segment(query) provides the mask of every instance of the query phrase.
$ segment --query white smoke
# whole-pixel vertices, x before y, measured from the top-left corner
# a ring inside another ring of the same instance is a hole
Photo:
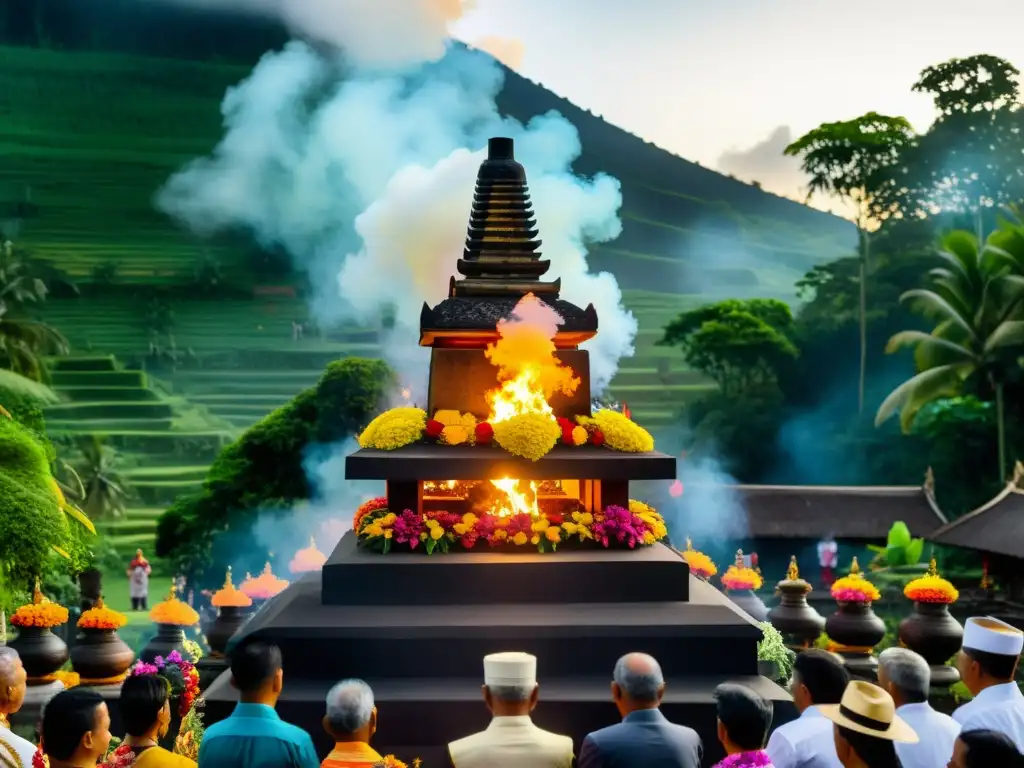
[[[358,47],[347,48],[343,75],[342,64],[298,41],[264,57],[248,79],[227,92],[222,108],[227,134],[209,157],[197,159],[172,178],[158,196],[158,206],[203,235],[240,227],[251,230],[264,246],[284,246],[318,289],[311,310],[321,326],[345,320],[375,325],[385,312],[394,312],[396,323],[383,349],[421,403],[427,370],[422,350],[416,350],[420,305],[440,303],[462,250],[477,171],[489,136],[503,135],[515,138],[517,159],[525,165],[543,242],[542,255],[553,263],[548,278],[562,278],[563,297],[581,307],[594,303],[601,331],[589,344],[594,392],[599,392],[611,381],[621,357],[632,354],[637,320],[622,307],[620,291],[613,275],[588,273],[585,243],[610,240],[621,232],[619,182],[603,174],[587,181],[574,176],[570,167],[581,151],[577,129],[555,112],[535,118],[526,127],[500,115],[494,102],[505,77],[499,65],[484,53],[450,45],[442,58],[383,75],[379,69],[352,68],[352,58],[363,55]],[[356,5],[364,13],[371,3],[338,2],[338,8]]]

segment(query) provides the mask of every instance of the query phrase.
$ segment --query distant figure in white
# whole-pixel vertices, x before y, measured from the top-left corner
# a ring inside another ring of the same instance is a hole
[[[304,325],[295,321],[292,321],[292,327],[293,341],[297,341],[304,338]]]
[[[138,549],[126,572],[129,579],[129,591],[133,611],[148,610],[148,595],[149,577],[151,573],[151,567],[148,561],[144,556],[142,550]]]
[[[821,579],[824,586],[830,588],[835,579],[834,570],[838,561],[838,545],[833,536],[830,534],[817,544],[817,548],[819,563],[821,571]]]

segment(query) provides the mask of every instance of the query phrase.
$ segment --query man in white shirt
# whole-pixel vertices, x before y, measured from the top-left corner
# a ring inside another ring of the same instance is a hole
[[[972,617],[967,620],[961,650],[957,658],[957,668],[965,685],[973,696],[973,700],[963,705],[953,713],[953,719],[959,723],[963,732],[974,730],[991,730],[1006,734],[1024,753],[1024,696],[1014,679],[1016,670],[1024,645],[1024,633],[1007,623],[991,617]]]
[[[493,715],[488,729],[448,744],[450,760],[454,768],[570,768],[573,761],[573,744],[571,738],[546,731],[533,724],[530,714],[537,704],[539,688],[536,679],[537,657],[524,653],[511,652],[487,655],[484,659],[484,701]]]
[[[30,768],[36,749],[35,745],[12,732],[7,718],[20,710],[24,700],[27,676],[17,651],[10,647],[0,646],[0,766],[14,765]]]
[[[904,768],[934,768],[944,766],[952,756],[954,743],[960,731],[960,726],[949,716],[935,711],[928,702],[930,687],[930,667],[923,657],[909,649],[893,647],[882,652],[879,657],[878,684],[891,695],[896,707],[896,714],[922,738],[918,743],[895,743],[895,750]]]
[[[823,715],[819,708],[823,705],[839,705],[849,680],[849,675],[838,656],[823,650],[813,649],[800,653],[795,660],[791,688],[794,704],[800,715],[797,719],[778,727],[770,737],[766,750],[775,768],[843,768],[837,756],[833,733],[833,723]]]

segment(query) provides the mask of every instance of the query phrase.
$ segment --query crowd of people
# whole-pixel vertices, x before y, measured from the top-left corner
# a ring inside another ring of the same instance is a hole
[[[930,668],[922,657],[904,648],[891,648],[880,654],[878,684],[851,679],[838,656],[824,650],[807,650],[797,656],[790,688],[799,717],[772,730],[773,704],[752,689],[735,683],[716,688],[717,738],[727,755],[717,768],[1019,768],[1024,767],[1024,696],[1014,679],[1024,644],[1024,633],[1008,624],[987,617],[968,619],[957,667],[973,698],[948,717],[929,706]],[[658,661],[643,653],[631,653],[620,659],[614,668],[610,694],[622,721],[584,737],[576,757],[572,738],[540,729],[530,718],[539,698],[535,656],[513,651],[485,656],[483,699],[493,718],[486,729],[448,744],[449,762],[455,768],[568,768],[574,763],[581,768],[699,768],[705,751],[696,730],[671,722],[660,710],[666,684]],[[208,727],[199,752],[199,768],[372,768],[386,763],[372,745],[379,719],[369,684],[355,678],[337,683],[327,696],[323,727],[335,746],[322,762],[317,755],[309,732],[283,721],[275,710],[284,679],[281,652],[274,644],[249,639],[231,651],[231,675],[240,700],[230,717]],[[0,647],[0,767],[9,768],[195,768],[195,763],[158,746],[171,721],[168,686],[158,677],[134,676],[125,680],[118,703],[127,736],[111,751],[110,714],[102,696],[82,686],[59,693],[44,706],[39,747],[11,732],[6,717],[19,709],[25,695],[26,674],[14,649]]]

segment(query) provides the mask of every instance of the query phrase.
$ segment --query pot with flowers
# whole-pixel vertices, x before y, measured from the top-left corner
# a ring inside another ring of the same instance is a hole
[[[184,630],[199,623],[199,615],[192,607],[177,598],[173,582],[167,599],[153,607],[150,612],[150,617],[157,626],[156,635],[149,641],[140,654],[141,661],[152,663],[157,656],[167,657],[172,651],[181,652],[185,650],[186,639]]]
[[[768,612],[768,619],[776,629],[784,635],[789,643],[798,649],[808,648],[821,633],[825,625],[825,620],[807,601],[807,597],[812,590],[811,585],[800,577],[795,554],[791,559],[785,579],[777,584],[776,592],[780,597],[780,602]]]
[[[81,683],[93,686],[118,684],[123,681],[135,657],[134,651],[120,638],[117,631],[128,622],[125,615],[106,607],[101,596],[92,608],[83,613],[76,624],[80,632],[70,656],[74,670],[80,675]]]
[[[826,620],[825,630],[832,643],[829,649],[840,654],[851,674],[868,679],[874,679],[877,669],[877,660],[872,655],[873,649],[885,636],[885,623],[872,611],[872,603],[881,597],[876,587],[862,575],[856,556],[854,556],[849,574],[835,581],[830,592],[838,604],[838,610]]]
[[[926,574],[909,582],[904,589],[904,595],[915,603],[913,612],[899,624],[898,632],[900,643],[924,657],[932,669],[931,681],[933,686],[949,686],[959,681],[959,674],[955,668],[946,665],[946,661],[960,649],[963,636],[963,626],[949,614],[949,606],[958,599],[959,593],[953,585],[938,574],[935,559],[933,555]]]
[[[795,653],[786,646],[783,635],[772,623],[765,621],[759,624],[762,631],[762,639],[757,643],[758,665],[759,674],[772,680],[784,684],[789,680],[792,674],[795,657]]]
[[[172,748],[180,731],[182,720],[191,710],[199,695],[199,674],[193,662],[188,659],[179,651],[173,650],[166,657],[157,655],[151,662],[139,661],[131,669],[131,676],[148,675],[160,676],[167,684],[171,701],[171,722],[167,733],[161,740],[161,747]]]
[[[270,562],[266,562],[263,571],[255,578],[248,574],[239,587],[240,591],[253,600],[254,610],[258,610],[262,605],[280,593],[289,586],[289,581],[279,578],[273,573]]]
[[[767,615],[767,608],[761,600],[754,592],[763,585],[763,579],[756,571],[745,564],[744,557],[742,550],[737,550],[735,562],[727,570],[721,580],[731,600],[758,622],[766,621]]]
[[[231,637],[245,624],[249,617],[248,609],[254,601],[233,585],[230,566],[228,567],[223,587],[212,595],[211,603],[217,610],[217,616],[205,632],[211,652],[197,663],[200,676],[200,689],[204,691],[229,666],[226,657],[226,648]]]
[[[42,594],[38,579],[35,584],[32,602],[18,608],[10,619],[10,623],[19,629],[17,636],[9,645],[18,652],[27,675],[29,685],[42,685],[54,682],[55,674],[69,659],[69,649],[62,639],[52,632],[52,628],[65,624],[68,619],[68,610],[59,604],[52,602]]]
[[[691,539],[687,536],[686,543],[686,548],[682,554],[682,558],[688,565],[691,574],[706,582],[718,572],[717,567],[710,557],[692,547]]]

